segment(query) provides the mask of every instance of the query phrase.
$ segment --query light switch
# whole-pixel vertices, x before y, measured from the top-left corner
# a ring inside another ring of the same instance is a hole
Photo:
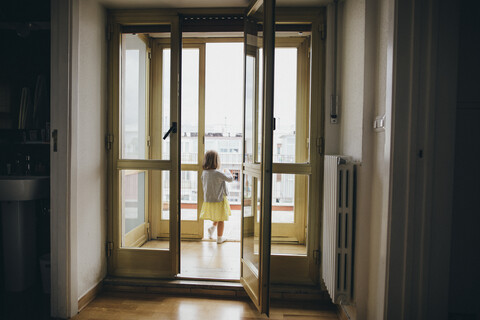
[[[385,115],[380,115],[382,116],[377,116],[375,119],[373,127],[375,131],[384,131],[385,129]]]

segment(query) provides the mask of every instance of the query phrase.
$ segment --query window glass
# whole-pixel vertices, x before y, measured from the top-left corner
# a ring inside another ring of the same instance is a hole
[[[145,193],[146,171],[128,170],[121,170],[122,192],[122,198],[121,202],[122,206],[122,215],[124,218],[124,235],[128,233],[145,222]]]
[[[257,183],[256,179],[248,175],[244,175],[244,196],[243,229],[243,257],[244,261],[251,265],[258,273],[259,263],[259,224],[256,219],[257,213],[253,196],[256,193]]]
[[[246,60],[245,91],[245,157],[244,161],[247,163],[252,163],[254,158],[254,148],[253,144],[254,138],[254,119],[255,97],[255,57],[247,55]]]
[[[162,60],[162,111],[162,137],[169,130],[171,125],[170,118],[170,87],[171,53],[171,49],[163,49]],[[162,140],[162,160],[170,160],[170,135],[164,140]]]
[[[122,64],[123,68],[122,76],[121,95],[122,99],[121,104],[121,157],[124,159],[147,159],[146,143],[147,131],[147,92],[146,83],[147,75],[146,71],[147,57],[147,48],[145,42],[136,35],[128,34],[122,34],[122,45],[123,57]]]
[[[275,127],[273,138],[273,161],[279,163],[292,163],[296,162],[295,158],[296,154],[296,122],[297,100],[297,48],[275,48],[274,101],[274,107]]]
[[[198,211],[198,171],[181,171],[181,220],[197,221]]]
[[[181,128],[182,132],[181,137],[181,163],[198,163],[198,121],[199,99],[199,48],[193,48],[191,49],[182,49],[182,111],[181,115],[182,119]]]

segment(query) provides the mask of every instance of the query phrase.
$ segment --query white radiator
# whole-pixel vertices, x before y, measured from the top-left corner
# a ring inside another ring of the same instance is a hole
[[[350,158],[342,156],[330,156],[325,156],[324,171],[323,227],[322,258],[322,269],[323,279],[327,289],[333,302],[337,304],[347,304],[351,301],[353,293],[353,261],[354,227],[355,220],[354,211],[354,167]]]

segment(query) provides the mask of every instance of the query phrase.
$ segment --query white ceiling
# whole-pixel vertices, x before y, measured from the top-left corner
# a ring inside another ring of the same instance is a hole
[[[251,0],[97,0],[108,8],[185,8],[210,8],[247,7]],[[316,7],[323,6],[329,3],[333,2],[333,0],[277,0],[276,3],[277,7]]]

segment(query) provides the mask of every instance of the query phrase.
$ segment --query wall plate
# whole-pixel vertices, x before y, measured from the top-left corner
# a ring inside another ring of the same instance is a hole
[[[386,130],[385,129],[385,115],[380,115],[382,116],[378,116],[375,118],[373,126],[374,130],[378,132]]]

